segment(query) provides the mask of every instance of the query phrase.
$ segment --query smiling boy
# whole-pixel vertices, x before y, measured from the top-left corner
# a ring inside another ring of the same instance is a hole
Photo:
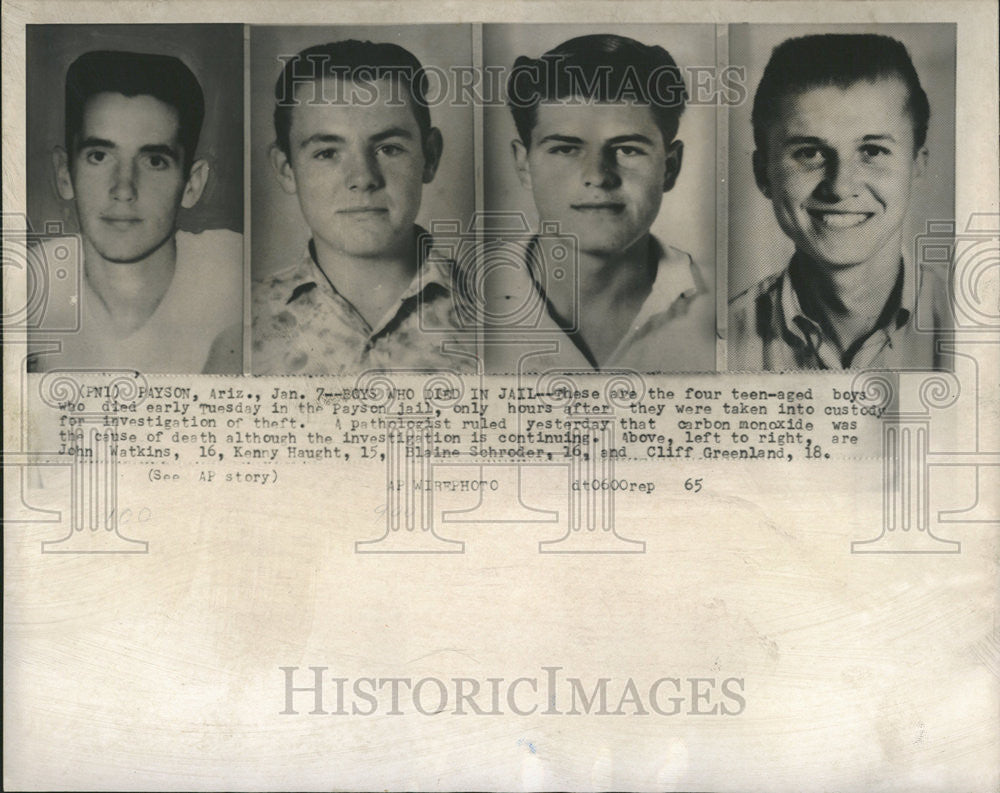
[[[73,203],[80,226],[83,254],[82,295],[63,295],[57,278],[49,299],[54,315],[79,311],[79,332],[62,336],[58,349],[36,338],[29,360],[30,370],[45,371],[57,368],[125,368],[155,373],[239,372],[242,366],[239,342],[242,236],[222,229],[191,234],[176,229],[179,211],[197,205],[209,176],[209,163],[195,157],[205,109],[202,88],[188,66],[172,56],[116,51],[97,51],[84,54],[71,63],[66,76],[65,148],[57,147],[52,155],[59,197]]]
[[[540,234],[530,242],[524,270],[493,286],[491,300],[495,311],[502,314],[504,303],[540,301],[545,306],[532,339],[549,340],[557,351],[518,361],[515,346],[493,348],[492,370],[559,369],[592,370],[633,369],[645,372],[714,370],[713,306],[703,274],[688,254],[658,240],[649,233],[665,194],[673,188],[681,171],[683,144],[676,136],[687,95],[682,74],[668,51],[617,35],[597,34],[570,39],[536,59],[518,58],[508,80],[508,101],[519,137],[511,143],[519,180],[532,194],[542,228],[557,228],[557,234]],[[568,236],[576,247],[575,278],[562,277],[567,265],[555,254]]]
[[[452,296],[452,262],[426,244],[425,232],[414,223],[421,204],[423,185],[433,180],[444,148],[439,130],[433,127],[425,96],[427,82],[419,60],[400,46],[350,40],[310,47],[287,61],[275,87],[275,142],[270,151],[272,166],[282,190],[295,197],[313,237],[295,263],[254,284],[253,371],[259,374],[354,374],[371,369],[474,369],[474,360],[444,353],[450,330],[459,328]]]
[[[915,268],[902,243],[913,187],[926,173],[928,153],[925,145],[930,111],[928,100],[904,45],[884,35],[815,35],[786,41],[774,50],[757,90],[753,111],[755,144],[754,173],[759,190],[771,201],[780,228],[796,245],[788,267],[730,301],[730,369],[758,370],[875,368],[932,369],[944,366],[938,335],[948,324],[945,275],[929,268]]]

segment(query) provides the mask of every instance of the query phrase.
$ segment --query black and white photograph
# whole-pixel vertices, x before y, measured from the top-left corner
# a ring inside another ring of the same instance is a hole
[[[240,25],[42,25],[27,28],[28,218],[37,239],[38,276],[51,286],[44,311],[31,340],[28,370],[42,372],[60,368],[129,369],[152,373],[241,373],[243,351],[243,45]]]
[[[3,789],[22,791],[633,791],[651,793],[995,793],[1000,792],[1000,111],[1000,7],[995,0],[514,0],[300,1],[2,0],[0,353],[3,357]]]
[[[740,25],[730,27],[731,64],[746,68],[751,89],[748,103],[731,111],[729,156],[730,194],[728,369],[738,371],[827,370],[854,369],[927,370],[951,369],[945,344],[952,326],[948,263],[920,261],[918,240],[954,214],[955,33],[952,25],[885,25],[861,26]]]
[[[469,328],[455,285],[455,262],[448,250],[435,247],[431,233],[435,224],[465,230],[474,211],[473,105],[459,101],[453,90],[457,74],[472,67],[472,30],[468,25],[416,26],[254,27],[251,40],[252,56],[253,333],[252,370],[255,374],[356,374],[369,369],[449,369],[465,372],[477,370],[475,348],[454,351]]]
[[[489,25],[484,27],[484,64],[504,75],[505,101],[490,103],[484,110],[485,202],[490,217],[508,219],[507,249],[494,249],[484,262],[488,294],[486,320],[492,336],[484,351],[489,372],[634,369],[643,372],[713,371],[715,367],[715,277],[716,125],[718,78],[715,29],[702,25],[570,25]]]

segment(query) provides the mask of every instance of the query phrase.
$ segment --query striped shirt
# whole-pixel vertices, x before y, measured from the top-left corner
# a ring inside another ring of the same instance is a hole
[[[788,267],[733,298],[729,306],[728,369],[735,371],[769,371],[815,369],[837,370],[848,369],[936,370],[951,368],[950,357],[941,344],[952,325],[945,274],[938,267],[926,266],[916,269],[903,256],[896,286],[874,329],[844,361],[836,344],[826,337],[820,323],[805,313],[794,285],[792,269],[800,265],[794,256]]]

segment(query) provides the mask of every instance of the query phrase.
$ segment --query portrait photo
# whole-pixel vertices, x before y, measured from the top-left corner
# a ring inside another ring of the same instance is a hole
[[[128,369],[151,373],[241,373],[243,351],[243,46],[241,25],[28,25],[27,30],[27,204],[36,267],[28,274],[45,298],[29,338],[28,371],[63,369]]]
[[[498,234],[484,257],[486,291],[486,367],[493,372],[561,370],[667,372],[715,370],[716,339],[716,118],[723,87],[717,67],[715,28],[703,25],[484,25],[484,69],[498,73],[502,97],[484,106],[484,204]]]
[[[251,28],[251,138],[253,245],[253,341],[251,364],[254,374],[358,374],[367,370],[405,369],[477,371],[475,347],[456,353],[470,330],[468,315],[455,288],[453,247],[436,245],[435,229],[446,227],[452,239],[466,231],[475,209],[473,102],[459,100],[454,90],[460,75],[472,71],[472,28],[465,25],[253,27]]]
[[[747,71],[748,101],[731,109],[729,125],[729,310],[726,337],[728,368],[735,371],[830,370],[857,369],[928,370],[950,369],[947,339],[952,327],[948,263],[922,261],[920,241],[954,216],[955,158],[955,30],[953,25],[903,24],[895,25],[730,25],[730,63]]]

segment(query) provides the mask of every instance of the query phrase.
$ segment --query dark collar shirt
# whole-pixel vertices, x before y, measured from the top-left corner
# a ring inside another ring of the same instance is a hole
[[[914,267],[903,255],[896,286],[873,331],[851,353],[848,360],[844,360],[836,344],[827,338],[819,322],[804,312],[795,285],[798,260],[794,256],[788,267],[733,298],[729,303],[728,348],[728,369],[734,371],[831,370],[856,369],[929,370],[951,369],[951,358],[941,343],[952,328],[946,274],[936,266]]]
[[[251,367],[254,374],[311,374],[338,375],[357,374],[368,370],[453,371],[469,373],[478,370],[473,345],[463,327],[462,314],[453,297],[454,262],[431,246],[419,246],[427,250],[414,277],[398,301],[372,326],[333,285],[317,264],[313,242],[296,263],[253,285],[253,341]]]

